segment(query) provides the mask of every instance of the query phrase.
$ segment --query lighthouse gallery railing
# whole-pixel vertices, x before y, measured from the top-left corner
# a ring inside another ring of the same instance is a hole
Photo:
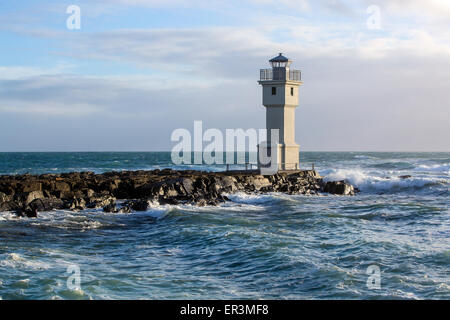
[[[261,81],[274,80],[284,80],[301,81],[301,71],[299,70],[289,70],[289,74],[284,70],[265,69],[261,69],[260,72],[260,79]]]

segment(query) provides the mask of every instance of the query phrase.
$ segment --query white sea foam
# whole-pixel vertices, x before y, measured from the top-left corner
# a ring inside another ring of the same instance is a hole
[[[428,165],[420,165],[415,168],[414,171],[423,172],[440,172],[450,175],[450,164],[448,163],[444,164],[440,164]]]
[[[157,203],[151,203],[147,209],[146,211],[142,211],[134,212],[131,214],[138,215],[144,215],[152,217],[157,219],[161,219],[165,216],[172,210],[177,206],[169,205],[161,205]]]
[[[26,269],[39,270],[46,269],[50,268],[50,265],[46,263],[39,261],[33,261],[25,258],[21,255],[17,253],[8,253],[4,259],[0,260],[0,266],[3,267],[7,267],[19,269]]]
[[[444,183],[448,183],[448,180],[434,177],[421,177],[400,178],[401,173],[397,172],[395,176],[385,177],[382,172],[370,172],[359,168],[355,169],[336,169],[328,170],[324,175],[324,181],[335,181],[344,180],[358,187],[363,191],[396,191],[413,188],[419,189],[428,186]],[[391,175],[394,172],[390,172]]]
[[[59,211],[41,212],[38,214],[38,218],[29,220],[31,226],[43,226],[61,229],[73,230],[77,230],[84,231],[94,229],[98,229],[108,224],[107,222],[103,222],[98,220],[95,212],[87,212],[89,213],[77,212],[77,213],[69,211],[63,210],[59,210]]]
[[[354,158],[359,159],[373,159],[375,158],[370,156],[364,155],[355,155]]]
[[[438,290],[445,291],[450,291],[450,285],[446,283],[439,283],[439,285],[437,287]]]
[[[183,250],[178,247],[173,247],[175,248],[170,248],[166,249],[167,254],[170,255],[177,255],[183,252]]]
[[[274,196],[271,194],[249,194],[242,192],[239,192],[231,194],[226,194],[226,195],[231,201],[235,203],[248,204],[259,204],[266,203],[273,200]]]
[[[6,221],[10,220],[19,219],[15,213],[11,212],[7,211],[9,212],[0,212],[0,221]]]
[[[390,294],[394,297],[398,297],[404,299],[420,300],[420,298],[414,294],[415,293],[403,291],[399,289],[398,289],[393,292]]]

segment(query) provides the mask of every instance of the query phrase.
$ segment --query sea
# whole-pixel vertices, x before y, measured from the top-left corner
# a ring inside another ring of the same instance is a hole
[[[125,214],[104,213],[100,210],[43,212],[35,219],[19,218],[10,212],[0,212],[0,299],[450,299],[450,214],[449,209],[450,153],[346,152],[300,152],[301,168],[306,169],[313,167],[327,180],[346,180],[361,190],[356,196],[268,194],[229,194],[230,201],[218,206],[199,207],[190,205],[153,205],[148,211]],[[169,152],[115,152],[75,153],[0,153],[0,175],[54,173],[80,171],[93,171],[99,173],[115,170],[190,169],[209,171],[226,170],[224,165],[173,165]]]

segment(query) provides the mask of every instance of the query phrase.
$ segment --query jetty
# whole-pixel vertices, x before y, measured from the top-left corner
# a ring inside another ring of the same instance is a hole
[[[226,195],[238,192],[255,193],[281,192],[289,194],[297,194],[314,195],[325,193],[344,195],[354,195],[358,190],[351,185],[343,181],[325,182],[321,176],[314,170],[282,171],[272,175],[263,175],[255,171],[235,171],[213,172],[189,170],[160,169],[148,171],[121,171],[98,174],[91,172],[79,172],[55,174],[29,175],[8,175],[0,176],[0,211],[11,211],[16,212],[18,216],[36,217],[38,212],[54,210],[69,210],[76,211],[102,208],[104,212],[119,213],[128,213],[134,211],[146,211],[152,203],[165,204],[191,204],[200,206],[211,205],[217,205],[229,200]]]

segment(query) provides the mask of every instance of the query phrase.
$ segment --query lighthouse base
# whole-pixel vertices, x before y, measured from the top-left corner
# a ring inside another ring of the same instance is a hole
[[[258,167],[262,174],[274,174],[279,171],[299,170],[299,150],[300,146],[297,144],[292,144],[280,143],[272,144],[265,142],[263,142],[258,145]]]

